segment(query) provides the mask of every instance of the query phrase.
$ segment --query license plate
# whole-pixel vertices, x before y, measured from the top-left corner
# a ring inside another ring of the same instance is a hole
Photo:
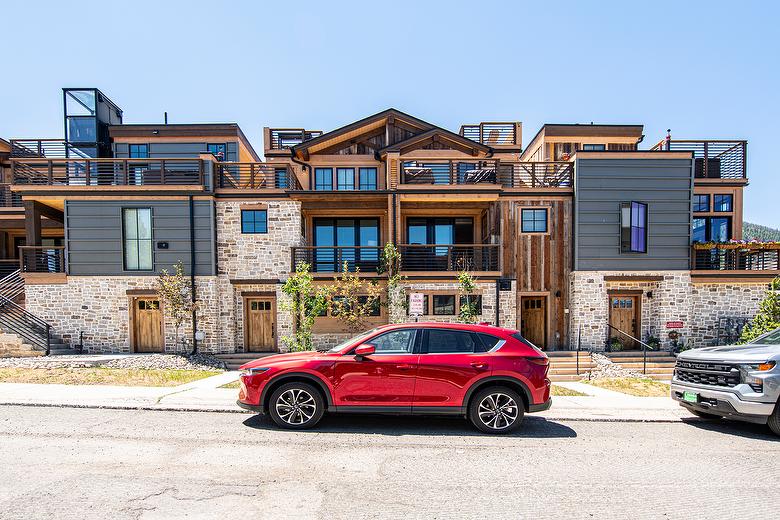
[[[683,400],[687,402],[695,403],[698,402],[698,395],[697,393],[685,391],[683,394]]]

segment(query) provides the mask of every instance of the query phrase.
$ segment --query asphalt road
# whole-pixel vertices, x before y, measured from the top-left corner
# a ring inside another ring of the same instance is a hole
[[[0,518],[115,519],[243,518],[611,518],[771,518],[777,516],[777,494],[780,487],[780,441],[761,427],[731,423],[651,423],[555,422],[528,416],[521,432],[508,438],[479,435],[460,419],[328,416],[316,432],[277,431],[267,420],[243,414],[45,408],[0,406]]]

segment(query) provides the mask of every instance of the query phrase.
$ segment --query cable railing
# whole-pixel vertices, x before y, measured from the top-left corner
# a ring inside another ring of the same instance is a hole
[[[0,330],[17,335],[21,338],[23,342],[37,349],[45,351],[46,355],[50,354],[51,338],[51,328],[49,324],[40,318],[27,311],[4,296],[0,295]]]
[[[20,260],[20,270],[24,273],[65,273],[65,246],[19,246]]]
[[[12,208],[13,207],[23,207],[23,203],[21,195],[10,190],[10,184],[0,183],[0,207]]]

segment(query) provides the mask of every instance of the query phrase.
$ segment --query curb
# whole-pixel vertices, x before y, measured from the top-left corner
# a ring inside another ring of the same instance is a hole
[[[190,412],[231,413],[253,415],[253,412],[239,408],[232,409],[209,407],[160,406],[142,405],[135,406],[123,405],[62,404],[5,402],[0,402],[0,406],[40,407],[47,408],[98,409],[137,411],[157,411]],[[658,419],[646,418],[642,419],[614,417],[569,417],[562,415],[556,416],[530,415],[525,416],[534,419],[542,419],[550,421],[591,422],[614,423],[659,423],[666,424],[707,421],[697,417],[672,419],[668,418]]]

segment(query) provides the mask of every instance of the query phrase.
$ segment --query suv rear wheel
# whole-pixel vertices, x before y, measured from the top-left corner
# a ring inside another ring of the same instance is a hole
[[[523,401],[519,394],[510,388],[501,386],[495,386],[486,388],[477,392],[470,402],[468,414],[469,419],[476,428],[485,433],[502,434],[512,432],[520,426],[524,415],[524,406]]]
[[[323,416],[325,404],[320,392],[310,384],[299,382],[293,382],[282,385],[273,392],[269,400],[268,411],[273,421],[279,426],[286,429],[306,429],[315,426]]]
[[[779,400],[775,407],[773,414],[769,418],[767,423],[771,431],[776,435],[780,436],[780,402]]]

